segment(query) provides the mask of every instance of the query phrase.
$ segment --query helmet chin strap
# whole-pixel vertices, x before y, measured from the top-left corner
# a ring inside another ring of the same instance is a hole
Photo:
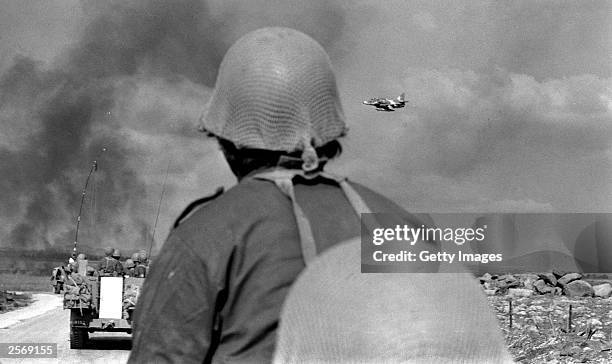
[[[300,145],[302,149],[301,159],[303,162],[301,167],[303,171],[307,173],[315,171],[319,166],[319,159],[315,149],[313,145],[315,142],[314,138],[309,138],[308,135],[304,135],[301,140]]]
[[[321,162],[325,162],[330,159],[326,157],[319,157],[314,146],[316,142],[315,138],[311,138],[307,135],[304,135],[296,149],[302,151],[300,158],[288,156],[281,156],[278,161],[277,166],[289,169],[294,169],[299,165],[301,169],[305,174],[304,177],[308,178],[312,176],[316,176],[316,172],[320,172]]]
[[[301,156],[302,162],[303,160],[302,168],[306,173],[311,172],[317,169],[319,165],[319,159],[316,152],[314,148],[309,143],[304,149]]]

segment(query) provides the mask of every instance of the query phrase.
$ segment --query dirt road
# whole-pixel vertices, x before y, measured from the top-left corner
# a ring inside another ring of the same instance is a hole
[[[131,345],[131,339],[129,335],[122,333],[98,333],[90,334],[90,341],[86,350],[71,350],[69,346],[69,321],[70,311],[62,309],[61,295],[43,294],[35,294],[34,298],[38,301],[32,305],[10,313],[0,314],[0,343],[57,343],[58,349],[58,357],[53,359],[12,359],[0,358],[0,363],[33,363],[37,364],[48,363],[126,363]]]

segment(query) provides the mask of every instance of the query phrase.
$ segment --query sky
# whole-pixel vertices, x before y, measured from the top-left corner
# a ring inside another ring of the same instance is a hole
[[[612,212],[612,3],[605,1],[359,1],[237,0],[122,1],[114,0],[0,0],[0,170],[2,174],[0,204],[0,246],[35,248],[72,245],[83,187],[93,160],[99,162],[86,191],[80,240],[133,248],[160,247],[176,217],[190,201],[236,183],[216,144],[196,131],[197,122],[211,94],[220,60],[231,44],[246,32],[265,26],[291,26],[312,36],[330,53],[349,127],[342,156],[328,167],[386,195],[411,212]],[[392,113],[377,112],[360,101],[374,97],[395,97],[405,91],[408,107]],[[152,238],[159,205],[159,221]]]

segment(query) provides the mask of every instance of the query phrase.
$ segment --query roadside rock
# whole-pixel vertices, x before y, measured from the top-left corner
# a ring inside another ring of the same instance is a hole
[[[552,286],[556,286],[557,284],[557,279],[553,273],[542,273],[538,275],[544,282],[551,285]]]
[[[553,275],[558,279],[569,273],[569,272],[558,270],[560,269],[553,269],[552,272]]]
[[[593,286],[594,295],[598,297],[605,298],[609,298],[612,294],[612,285],[609,283],[603,283],[605,284],[601,284]]]
[[[496,285],[493,281],[488,281],[490,282],[485,282],[483,285],[486,290],[497,290],[497,286]]]
[[[32,301],[31,295],[23,292],[11,291],[0,291],[0,313],[4,313],[8,311],[11,311],[19,308],[28,306]]]
[[[510,288],[515,288],[520,286],[520,282],[517,278],[512,275],[506,275],[499,277],[497,281],[499,288],[503,289]]]
[[[535,289],[534,288],[534,284],[539,278],[539,276],[534,274],[528,274],[523,277],[523,284],[524,288],[531,290]]]
[[[533,285],[536,291],[541,294],[544,294],[553,292],[554,287],[547,285],[545,281],[541,279],[539,279],[533,283]]]
[[[479,277],[479,280],[481,284],[482,284],[486,282],[490,282],[492,280],[492,276],[488,273],[486,273]]]
[[[558,279],[558,284],[563,287],[569,283],[573,281],[574,281],[578,280],[582,278],[582,275],[578,273],[569,273]]]
[[[520,288],[510,288],[508,291],[510,297],[531,297],[533,293],[534,292],[530,289]]]
[[[591,297],[594,293],[591,285],[585,281],[581,280],[574,280],[574,281],[567,283],[564,288],[563,291],[567,296],[572,297]]]

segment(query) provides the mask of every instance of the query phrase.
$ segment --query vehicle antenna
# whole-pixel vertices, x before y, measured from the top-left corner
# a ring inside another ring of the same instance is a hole
[[[86,179],[85,185],[82,191],[82,193],[79,211],[77,218],[77,222],[76,227],[74,245],[73,252],[77,253],[78,235],[81,218],[83,206],[89,181],[92,175],[98,168],[97,160],[94,160],[92,164],[88,175]],[[101,152],[98,154],[98,158],[102,152],[106,151],[106,148],[102,148]]]
[[[151,241],[149,245],[149,248],[147,256],[150,257],[150,256],[155,238],[155,234],[161,207],[162,202],[165,191],[166,184],[169,172],[170,164],[170,160],[168,160],[168,161],[161,193],[159,202],[155,221],[152,233]]]

